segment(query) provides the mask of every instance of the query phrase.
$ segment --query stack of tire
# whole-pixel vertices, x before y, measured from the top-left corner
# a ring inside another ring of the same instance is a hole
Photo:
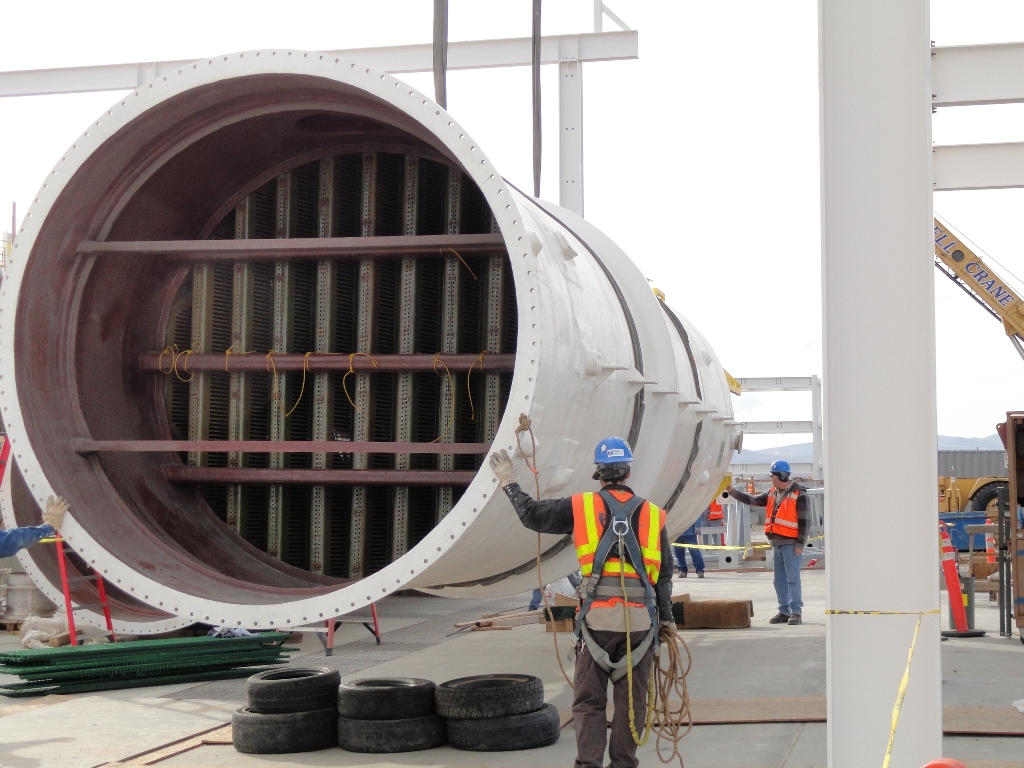
[[[337,691],[337,744],[345,750],[364,753],[395,753],[430,749],[446,744],[445,720],[435,712],[435,682],[413,678],[370,678],[343,683]]]
[[[451,747],[462,750],[489,752],[531,749],[555,744],[560,734],[560,717],[554,705],[544,703],[543,682],[535,676],[520,674],[491,674],[465,677],[448,681],[437,686],[435,695],[437,712],[446,719],[448,743]]]
[[[247,685],[248,706],[239,708],[232,716],[232,738],[235,749],[240,752],[256,754],[278,754],[313,751],[338,746],[337,711],[340,676],[337,670],[326,667],[308,668],[286,667],[259,673],[249,678]]]

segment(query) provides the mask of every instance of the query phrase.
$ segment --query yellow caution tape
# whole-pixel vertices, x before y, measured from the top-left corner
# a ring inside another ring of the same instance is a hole
[[[767,549],[774,545],[767,543],[751,544],[743,546],[729,545],[716,545],[694,544],[673,542],[672,546],[683,548],[694,549],[728,550]],[[808,542],[824,539],[824,535],[819,535],[805,540]],[[701,534],[704,535],[720,535],[718,534]]]
[[[891,727],[885,755],[883,762],[883,768],[888,768],[901,709],[909,683],[910,670],[923,617],[941,613],[940,609],[919,612],[889,611],[864,611],[826,610],[826,614],[831,615],[916,615],[917,617],[914,633],[908,654],[908,660],[899,686],[896,700],[893,709]]]

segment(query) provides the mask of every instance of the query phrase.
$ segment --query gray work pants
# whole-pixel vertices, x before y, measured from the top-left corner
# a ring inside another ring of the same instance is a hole
[[[607,734],[607,690],[610,676],[597,665],[583,641],[575,663],[573,714],[578,754],[573,768],[603,768]],[[629,727],[627,676],[613,685],[614,716],[608,746],[609,768],[636,768],[639,764],[636,758],[636,746]],[[637,734],[642,736],[646,717],[646,708],[649,679],[654,652],[653,644],[633,670],[633,701]],[[617,632],[591,631],[592,638],[608,653],[612,662],[622,658],[626,652],[626,634]],[[636,648],[643,640],[645,632],[630,633],[632,647]]]

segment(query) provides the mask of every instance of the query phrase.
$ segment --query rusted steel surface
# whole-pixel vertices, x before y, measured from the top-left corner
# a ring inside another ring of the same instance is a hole
[[[490,445],[485,443],[360,442],[342,441],[268,441],[256,440],[234,441],[202,440],[104,440],[72,439],[72,445],[79,454],[114,452],[164,452],[187,451],[218,452],[232,451],[254,453],[280,452],[287,453],[313,453],[317,452],[338,453],[362,452],[388,454],[392,453],[431,454],[461,454],[482,455],[488,452]]]
[[[477,471],[405,470],[361,470],[271,469],[194,467],[175,465],[164,467],[164,474],[170,482],[179,484],[218,483],[275,485],[306,484],[341,486],[370,485],[381,485],[466,486],[474,479]]]
[[[434,256],[454,250],[461,254],[471,254],[504,252],[504,243],[501,235],[482,234],[436,235],[229,240],[107,241],[84,241],[76,248],[79,254],[85,256],[104,256],[118,254],[129,254],[137,256],[165,256],[177,261],[228,261],[327,258],[338,260],[378,256],[394,258],[421,256]]]
[[[186,378],[190,372],[208,371],[257,372],[310,371],[397,372],[401,371],[422,372],[433,371],[445,376],[445,369],[452,372],[482,371],[491,372],[503,372],[515,370],[515,354],[445,354],[436,356],[419,354],[369,355],[361,353],[350,356],[344,353],[318,354],[273,354],[270,359],[261,352],[241,354],[198,354],[165,351],[143,353],[140,357],[139,370],[147,373],[160,372],[166,374],[177,373]]]

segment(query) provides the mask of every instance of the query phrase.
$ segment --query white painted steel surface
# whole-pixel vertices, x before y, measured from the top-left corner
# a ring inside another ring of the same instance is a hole
[[[510,255],[519,311],[518,352],[509,403],[493,445],[513,451],[519,413],[529,414],[538,440],[537,459],[543,496],[550,497],[592,489],[592,448],[603,436],[628,434],[635,425],[634,396],[643,391],[644,408],[635,447],[634,490],[663,506],[678,496],[669,516],[668,533],[674,536],[691,524],[705,507],[726,471],[736,432],[724,370],[704,338],[682,316],[674,316],[655,298],[641,272],[612,241],[572,212],[527,198],[505,182],[455,119],[423,95],[388,74],[335,57],[298,51],[268,51],[219,57],[182,68],[119,102],[81,137],[55,167],[23,222],[0,296],[0,376],[14,383],[13,326],[22,279],[36,238],[59,194],[93,150],[116,140],[120,130],[143,114],[151,118],[165,101],[201,85],[264,73],[285,73],[344,82],[385,102],[400,116],[425,128],[481,189],[496,218]],[[70,545],[124,590],[165,611],[174,606],[174,617],[150,622],[118,621],[118,632],[151,632],[203,621],[267,628],[309,623],[307,618],[351,612],[398,589],[413,587],[454,595],[512,594],[535,585],[536,535],[524,529],[485,464],[454,509],[408,553],[376,573],[324,595],[256,605],[225,603],[205,594],[185,594],[162,584],[159,573],[141,574],[117,559],[74,518],[75,499],[62,531]],[[22,394],[9,384],[0,390],[0,404],[20,469],[28,475],[37,504],[61,490],[61,478],[46,476],[20,417]],[[564,547],[544,562],[543,579],[548,583],[577,568],[572,546],[557,536],[544,536],[543,548]],[[59,593],[25,552],[22,562],[49,598],[57,600]],[[5,524],[14,523],[8,473],[0,497]],[[531,491],[532,476],[516,453],[519,479]],[[165,163],[174,152],[153,162]]]
[[[839,2],[820,0],[819,9],[823,272],[826,538],[828,542],[827,607],[834,610],[899,611],[910,615],[844,615],[827,617],[828,763],[834,768],[882,764],[889,736],[892,713],[918,615],[938,608],[938,553],[935,511],[936,412],[933,259],[931,237],[931,92],[928,0]],[[916,768],[941,755],[941,693],[938,615],[925,615],[920,633],[892,755],[891,768]],[[891,504],[874,503],[866,492],[865,467],[899,467],[899,514],[893,515]],[[893,587],[893,564],[899,565],[899,589]]]
[[[1024,102],[1024,42],[938,47],[932,49],[932,80],[933,106],[940,107],[995,104]]]
[[[944,191],[978,189],[1003,189],[1024,187],[1024,143],[1017,142],[958,145],[940,145],[934,147],[934,191]]]
[[[183,60],[0,72],[0,97],[23,96],[117,90],[130,90],[155,82],[194,62]],[[605,61],[638,58],[638,33],[634,30],[548,36],[542,37],[541,64],[555,64],[565,60],[563,53],[567,46],[575,48],[577,61]],[[450,42],[448,46],[447,70],[453,70],[529,66],[531,62],[531,38],[514,38]],[[414,44],[399,46],[331,50],[324,53],[395,74],[432,71],[433,44]]]

